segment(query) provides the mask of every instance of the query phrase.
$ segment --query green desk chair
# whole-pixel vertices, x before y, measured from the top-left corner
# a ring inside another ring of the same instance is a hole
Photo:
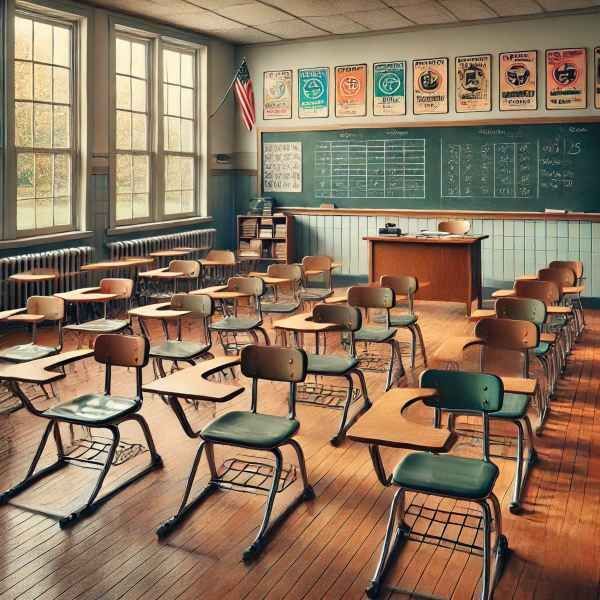
[[[142,389],[142,369],[148,363],[149,345],[144,337],[113,334],[102,334],[97,337],[94,346],[94,354],[96,361],[106,366],[104,392],[97,394],[85,394],[43,411],[37,409],[18,383],[12,382],[13,389],[31,414],[49,420],[36,453],[24,480],[0,495],[0,505],[4,504],[44,477],[71,463],[86,468],[101,468],[99,476],[85,505],[59,520],[60,527],[65,528],[92,514],[104,503],[131,484],[153,470],[162,467],[162,459],[157,453],[149,427],[143,416],[139,414],[143,402]],[[128,421],[136,421],[141,428],[150,452],[150,464],[139,472],[127,478],[98,498],[99,493],[111,467],[120,442],[120,425]],[[64,450],[59,427],[60,422],[89,428],[109,430],[113,438],[103,465],[96,460],[90,460],[77,456],[70,457]],[[133,398],[111,394],[111,383],[112,367],[135,368],[136,394]],[[35,472],[51,432],[53,433],[58,455],[57,461]]]
[[[308,354],[308,364],[307,373],[316,376],[347,378],[348,384],[348,389],[341,419],[337,434],[331,440],[332,445],[337,446],[345,439],[346,431],[358,417],[371,407],[371,402],[368,396],[368,392],[364,374],[358,367],[358,361],[356,354],[354,335],[362,326],[362,316],[360,310],[354,307],[338,305],[317,304],[313,311],[313,320],[317,322],[339,324],[339,330],[348,342],[348,352],[346,356],[337,355],[329,353],[319,354]],[[350,408],[353,402],[353,374],[357,377],[360,383],[363,402],[363,406],[352,418],[348,418]]]
[[[191,511],[221,486],[214,457],[214,445],[222,445],[270,453],[275,457],[275,468],[262,522],[255,539],[243,554],[244,561],[249,562],[261,553],[272,533],[300,502],[314,498],[314,491],[308,482],[303,452],[300,445],[293,438],[301,425],[295,417],[296,384],[305,380],[307,369],[307,357],[302,349],[248,345],[241,350],[241,369],[244,376],[252,379],[251,411],[231,411],[220,416],[204,427],[199,436],[202,440],[195,457],[178,513],[156,530],[159,538],[165,537],[185,519]],[[302,493],[271,523],[271,515],[283,468],[281,446],[291,445],[297,455],[303,487]],[[260,380],[290,383],[288,400],[289,412],[287,417],[269,415],[257,412],[258,394],[258,384]],[[205,449],[210,472],[210,482],[194,500],[188,501],[202,454]]]
[[[539,346],[539,327],[530,321],[485,318],[478,322],[474,334],[484,342],[481,348],[482,370],[486,370],[488,349],[492,349],[501,356],[503,365],[514,360],[515,355],[520,358],[521,366],[520,377],[529,378],[529,353]],[[516,472],[513,490],[513,498],[509,508],[512,513],[520,512],[521,498],[528,479],[530,469],[537,461],[531,422],[528,415],[529,397],[523,394],[504,393],[502,407],[499,411],[489,413],[490,419],[511,422],[516,426],[517,434]],[[540,423],[544,417],[541,401],[539,409]],[[524,456],[527,448],[527,457]]]
[[[321,302],[326,298],[333,294],[332,273],[332,259],[328,256],[305,256],[302,261],[302,288],[300,292],[300,297],[303,302]],[[313,286],[315,281],[320,282],[319,286]]]
[[[577,277],[572,269],[571,268],[547,268],[538,270],[538,279],[555,283],[559,289],[559,297],[558,304],[571,307],[573,313],[565,315],[563,319],[567,325],[566,330],[568,337],[568,351],[570,351],[580,330],[578,313],[577,309],[573,305],[570,295],[564,293],[564,287],[574,287],[577,281]]]
[[[61,351],[63,344],[63,323],[65,315],[65,307],[63,299],[53,296],[30,296],[27,300],[26,307],[23,311],[24,315],[24,322],[27,322],[27,315],[44,317],[41,321],[31,320],[32,334],[30,343],[12,346],[0,350],[0,360],[16,363],[21,363],[57,354]],[[58,337],[56,346],[49,346],[38,344],[37,335],[37,328],[40,323],[46,321],[52,322],[57,324]]]
[[[199,336],[197,340],[182,340],[182,333],[181,320],[177,320],[176,339],[171,339],[167,322],[161,320],[166,339],[158,345],[151,345],[149,355],[153,361],[157,377],[166,377],[166,372],[163,361],[171,361],[176,369],[179,361],[194,365],[198,359],[209,359],[214,357],[210,351],[212,346],[212,339],[209,327],[210,320],[214,312],[214,305],[212,299],[207,295],[175,294],[171,299],[170,308],[174,310],[189,311],[188,318],[199,324]],[[143,319],[140,319],[141,328],[144,335],[150,340],[150,336]]]
[[[273,264],[268,266],[267,273],[269,277],[286,279],[290,280],[289,286],[289,294],[283,296],[279,293],[278,286],[273,286],[273,301],[262,301],[261,304],[263,314],[273,315],[280,314],[291,314],[295,312],[299,309],[301,302],[299,296],[299,289],[302,282],[302,268],[296,264]]]
[[[409,329],[412,337],[411,350],[411,368],[415,368],[415,360],[417,340],[418,339],[425,368],[427,365],[427,360],[425,347],[421,330],[418,322],[418,317],[414,311],[414,296],[418,289],[418,281],[415,277],[409,276],[381,276],[380,281],[380,286],[391,288],[397,295],[406,296],[407,301],[408,311],[401,314],[394,312],[390,312],[390,325],[393,327]]]
[[[575,285],[583,288],[585,279],[584,272],[584,265],[582,261],[563,261],[557,260],[550,262],[549,267],[552,268],[567,268],[572,270],[576,276]],[[567,295],[571,298],[574,307],[575,307],[579,323],[579,327],[578,336],[582,333],[585,326],[585,315],[583,309],[580,290],[576,293]]]
[[[379,596],[385,575],[401,546],[410,534],[410,528],[404,520],[404,499],[407,491],[471,502],[479,504],[483,515],[483,564],[481,600],[491,600],[495,584],[499,576],[508,548],[506,537],[501,533],[501,506],[492,490],[499,473],[498,467],[490,461],[489,446],[489,415],[502,409],[503,393],[502,381],[494,375],[453,371],[427,370],[422,373],[420,385],[425,388],[435,388],[439,394],[423,402],[436,409],[438,416],[441,411],[462,414],[480,415],[483,421],[482,458],[463,457],[454,455],[442,455],[425,452],[412,452],[406,455],[395,468],[389,484],[399,487],[393,498],[380,557],[373,577],[366,591],[369,598],[375,598]],[[492,529],[496,530],[496,540],[492,547]],[[496,559],[493,570],[492,558]]]
[[[237,341],[233,344],[226,342],[224,335],[232,334],[245,333],[251,337],[255,344],[260,343],[256,331],[262,334],[265,344],[269,345],[270,341],[267,333],[263,326],[263,319],[261,299],[264,294],[264,284],[261,278],[255,277],[230,277],[225,291],[247,295],[254,309],[254,313],[246,316],[237,316],[237,309],[233,315],[228,315],[224,309],[225,318],[209,324],[209,330],[217,333],[226,355],[232,351],[239,352]]]
[[[110,317],[110,304],[113,302],[124,302],[126,305],[126,310],[130,308],[131,298],[133,293],[134,283],[133,279],[121,278],[103,278],[99,284],[99,293],[104,294],[117,294],[111,301],[103,302],[103,314],[102,318],[88,321],[81,323],[75,323],[65,326],[63,330],[75,333],[80,337],[83,334],[96,335],[104,333],[120,333],[126,330],[129,334],[133,334],[130,318],[120,319]]]
[[[395,306],[395,293],[390,287],[384,287],[352,286],[348,291],[348,305],[364,310],[368,320],[369,310],[374,309],[384,311],[384,326],[362,326],[354,335],[355,342],[363,342],[367,344],[388,344],[390,348],[390,359],[388,364],[385,391],[391,388],[393,376],[393,370],[396,357],[399,365],[400,376],[404,376],[405,372],[402,361],[399,345],[395,337],[397,329],[390,325],[390,309]]]

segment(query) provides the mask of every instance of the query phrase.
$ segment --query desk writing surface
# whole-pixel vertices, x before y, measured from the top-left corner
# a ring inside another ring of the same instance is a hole
[[[362,240],[368,240],[382,242],[419,244],[450,245],[469,245],[474,244],[490,237],[488,235],[472,236],[429,236],[407,235],[401,236],[364,236]]]
[[[62,353],[23,363],[8,365],[0,368],[0,380],[5,380],[39,384],[46,384],[60,379],[66,376],[64,373],[50,370],[94,355],[94,349],[80,349]]]

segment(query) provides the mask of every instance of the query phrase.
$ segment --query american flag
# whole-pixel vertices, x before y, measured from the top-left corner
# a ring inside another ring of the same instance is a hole
[[[235,93],[240,109],[243,123],[250,132],[256,122],[255,111],[255,107],[253,87],[246,61],[244,60],[241,65],[236,76],[234,85]]]

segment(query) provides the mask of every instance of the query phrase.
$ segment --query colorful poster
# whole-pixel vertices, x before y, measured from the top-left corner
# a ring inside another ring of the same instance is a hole
[[[274,119],[292,119],[292,70],[280,70],[278,71],[265,71],[263,77],[263,117],[265,120]]]
[[[491,54],[480,55],[462,56],[456,58],[455,66],[456,82],[456,113],[491,111]]]
[[[499,59],[499,90],[500,98],[499,107],[501,111],[516,110],[537,110],[537,51],[516,51],[501,53]]]
[[[405,61],[396,61],[394,62],[374,63],[373,68],[373,116],[394,115],[406,115],[406,65]]]
[[[546,51],[546,105],[548,109],[571,109],[586,108],[587,104],[586,86],[587,88],[586,64],[586,48],[576,48],[574,49],[559,49]]]
[[[413,61],[413,110],[414,114],[435,114],[448,112],[448,58],[433,58],[431,59],[422,59]]]
[[[306,68],[298,70],[298,114],[299,118],[329,117],[329,68],[327,67],[310,69]]]
[[[594,53],[595,57],[594,66],[594,73],[595,71],[594,80],[595,109],[600,109],[600,47],[596,47]]]
[[[366,116],[366,104],[367,72],[367,64],[353,64],[355,65],[335,66],[335,117],[350,116]]]

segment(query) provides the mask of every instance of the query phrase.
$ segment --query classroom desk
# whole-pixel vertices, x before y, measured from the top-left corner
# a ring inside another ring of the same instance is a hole
[[[315,353],[319,354],[319,334],[323,332],[339,330],[339,324],[323,322],[314,322],[312,313],[307,312],[293,315],[276,321],[273,325],[274,329],[279,329],[282,333],[284,341],[284,345],[287,345],[287,333],[289,332],[293,334],[295,342],[297,346],[303,346],[300,336],[305,333],[315,333]]]
[[[489,236],[477,236],[467,237],[457,236],[435,237],[407,236],[394,237],[376,236],[365,236],[368,247],[369,283],[377,282],[382,275],[410,275],[416,277],[420,284],[419,299],[428,300],[437,300],[466,303],[467,314],[481,306],[482,291],[481,260],[481,241]]]

